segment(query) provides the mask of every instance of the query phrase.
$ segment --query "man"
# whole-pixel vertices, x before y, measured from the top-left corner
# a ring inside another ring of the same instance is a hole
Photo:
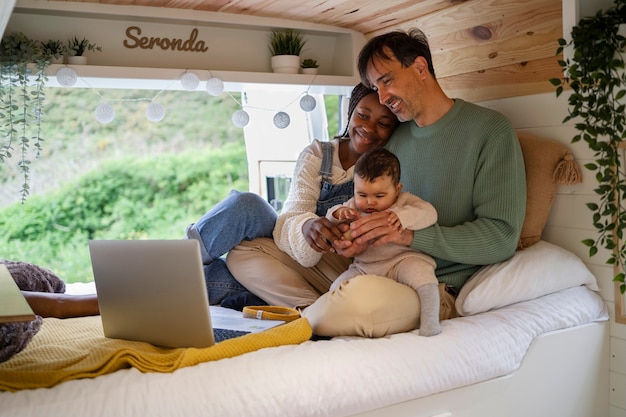
[[[350,226],[355,241],[333,241],[338,253],[351,257],[363,252],[367,245],[397,244],[411,247],[433,256],[437,263],[436,273],[442,289],[443,319],[455,316],[453,294],[459,291],[468,278],[483,265],[504,261],[513,255],[518,242],[525,214],[526,186],[522,152],[515,132],[510,122],[499,113],[461,100],[448,98],[437,82],[427,39],[421,31],[414,29],[406,33],[398,31],[381,35],[368,41],[359,55],[358,68],[363,83],[378,92],[380,102],[388,107],[402,122],[385,146],[398,156],[402,169],[402,181],[405,191],[418,195],[435,206],[439,216],[437,224],[421,230],[396,231],[387,224],[386,214],[373,214],[353,222]],[[367,285],[358,282],[362,277],[357,277],[339,291],[329,293],[305,311],[316,332],[350,334],[349,323],[328,324],[344,314],[355,315],[350,309],[357,309],[367,315],[367,300],[376,299],[376,309],[399,308],[398,291],[387,292],[388,283],[383,279],[377,280],[369,278]],[[408,322],[392,330],[379,329],[371,334],[386,334],[408,326]],[[371,327],[380,326],[388,317],[386,310],[380,316]],[[394,316],[400,323],[404,316]]]

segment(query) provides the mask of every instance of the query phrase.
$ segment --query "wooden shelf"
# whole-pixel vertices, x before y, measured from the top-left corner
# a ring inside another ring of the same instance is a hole
[[[187,69],[126,67],[87,65],[67,65],[77,73],[78,79],[74,87],[81,88],[109,88],[132,89],[169,90],[184,90],[179,80],[186,70],[194,73],[201,79],[197,91],[205,88],[203,82],[212,77],[221,78],[227,91],[243,91],[247,89],[262,90],[266,89],[275,90],[279,89],[292,90],[296,89],[307,90],[311,93],[330,94],[348,94],[355,84],[359,82],[358,77],[346,76],[265,73],[233,71],[212,71]],[[46,72],[48,79],[46,86],[55,87],[61,87],[56,79],[56,72],[66,65],[54,64],[49,66]]]
[[[83,81],[96,88],[147,88],[152,89],[175,88],[181,84],[175,82],[185,70],[194,71],[203,81],[213,76],[221,78],[229,91],[241,91],[244,87],[299,88],[312,84],[317,92],[328,93],[349,91],[359,80],[356,65],[356,55],[366,41],[362,33],[332,26],[253,16],[191,10],[176,10],[153,7],[104,5],[93,3],[70,3],[59,1],[18,0],[5,32],[20,31],[32,38],[40,40],[56,39],[65,42],[72,37],[85,38],[102,47],[102,52],[87,53],[90,65],[72,66]],[[320,65],[318,76],[272,73],[270,63],[269,36],[273,30],[293,29],[301,32],[306,42],[301,58],[314,58]],[[53,78],[59,68],[53,64],[47,72],[51,77],[49,85],[58,85]]]

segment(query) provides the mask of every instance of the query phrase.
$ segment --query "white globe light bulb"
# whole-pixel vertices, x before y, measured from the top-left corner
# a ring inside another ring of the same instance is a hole
[[[273,119],[274,124],[277,128],[282,129],[288,127],[290,123],[290,119],[289,115],[285,112],[280,112],[276,113]]]
[[[165,114],[165,110],[163,106],[161,104],[152,102],[147,108],[146,111],[146,115],[148,119],[152,122],[159,122],[164,118]]]
[[[249,122],[249,116],[247,112],[241,109],[234,112],[231,118],[232,122],[236,127],[241,128],[245,127]]]
[[[96,107],[95,112],[95,116],[97,121],[103,124],[107,124],[114,120],[115,116],[115,111],[112,106],[106,103],[102,103]]]
[[[305,94],[300,100],[300,108],[306,112],[310,112],[315,109],[316,105],[316,101],[314,97],[308,94]]]
[[[192,91],[196,89],[198,87],[199,83],[199,78],[195,73],[191,72],[186,72],[181,78],[181,84],[184,89],[188,91]]]
[[[72,68],[68,67],[62,67],[57,71],[56,75],[57,81],[61,86],[66,87],[71,87],[76,83],[77,79],[77,74]]]
[[[224,90],[224,85],[223,81],[219,78],[213,77],[208,80],[206,84],[206,89],[208,93],[212,96],[217,96],[221,94]]]

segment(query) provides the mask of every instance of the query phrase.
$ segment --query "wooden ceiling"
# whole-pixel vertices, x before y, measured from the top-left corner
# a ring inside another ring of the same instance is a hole
[[[361,32],[368,38],[390,30],[417,27],[423,30],[429,38],[437,77],[448,95],[473,101],[477,101],[554,91],[548,80],[561,74],[555,53],[558,46],[557,39],[562,37],[562,0],[66,0],[76,2],[173,8],[251,15],[304,21],[348,28]]]

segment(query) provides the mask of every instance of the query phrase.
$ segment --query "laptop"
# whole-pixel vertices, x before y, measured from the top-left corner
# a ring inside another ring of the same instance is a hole
[[[104,333],[105,337],[147,342],[157,346],[174,348],[183,347],[208,347],[222,340],[243,335],[255,331],[260,331],[284,322],[265,323],[252,319],[234,320],[235,327],[225,328],[215,327],[212,321],[200,252],[199,242],[194,239],[176,240],[89,240],[89,247],[94,278]],[[252,320],[256,323],[248,325],[244,322]],[[232,322],[232,317],[226,318]]]

